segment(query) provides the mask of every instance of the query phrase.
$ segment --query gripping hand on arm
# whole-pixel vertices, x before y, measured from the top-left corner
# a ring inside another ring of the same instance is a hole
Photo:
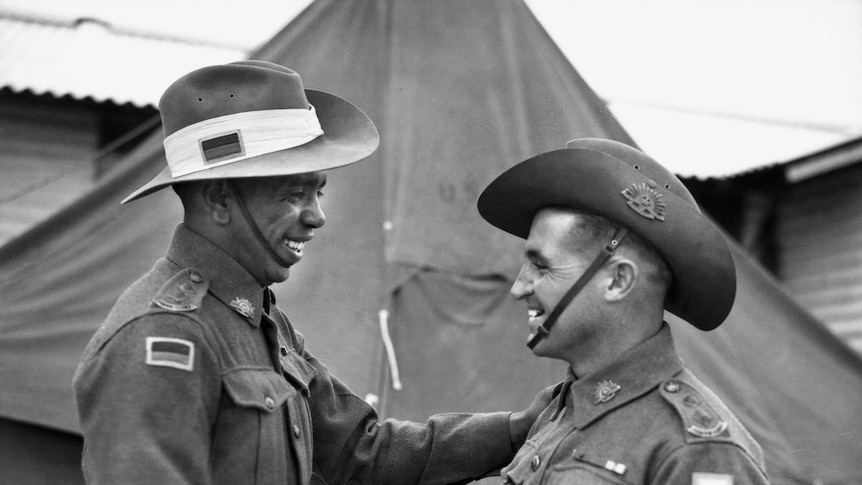
[[[551,401],[559,391],[560,385],[554,385],[541,390],[534,398],[529,407],[523,410],[512,413],[509,418],[509,427],[512,450],[517,451],[527,438],[529,431],[541,412],[549,405]]]

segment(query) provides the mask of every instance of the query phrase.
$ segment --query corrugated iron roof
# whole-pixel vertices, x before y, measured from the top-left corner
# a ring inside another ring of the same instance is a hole
[[[176,39],[137,34],[113,29],[105,23],[90,19],[80,19],[74,22],[58,22],[0,13],[0,88],[7,87],[16,92],[30,91],[35,94],[49,94],[57,97],[70,96],[76,99],[90,98],[98,102],[111,101],[117,104],[129,103],[138,106],[156,105],[162,92],[173,80],[195,68],[245,59],[248,52],[235,48],[209,45]]]
[[[861,136],[840,144],[828,147],[820,151],[791,160],[786,165],[786,177],[792,183],[796,183],[836,170],[852,165],[862,163],[862,136]]]

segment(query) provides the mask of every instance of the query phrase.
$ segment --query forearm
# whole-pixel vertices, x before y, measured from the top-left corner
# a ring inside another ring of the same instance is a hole
[[[329,484],[345,483],[349,480],[380,484],[448,483],[481,476],[500,468],[510,461],[513,455],[513,443],[508,412],[481,414],[448,413],[433,416],[424,423],[389,420],[379,422],[375,411],[336,379],[331,377],[319,363],[314,363],[320,371],[312,386],[310,405],[314,430],[314,460]]]

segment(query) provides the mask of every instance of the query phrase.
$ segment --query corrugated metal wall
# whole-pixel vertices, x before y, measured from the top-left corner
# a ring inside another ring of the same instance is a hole
[[[862,162],[851,166],[791,185],[779,211],[777,225],[777,238],[780,248],[780,276],[799,303],[810,311],[858,351],[862,354]]]

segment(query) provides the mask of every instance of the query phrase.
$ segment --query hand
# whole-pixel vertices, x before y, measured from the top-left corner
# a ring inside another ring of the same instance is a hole
[[[526,439],[530,429],[539,415],[550,403],[559,391],[560,383],[544,389],[537,394],[528,408],[521,411],[514,412],[510,415],[509,420],[510,437],[513,451],[517,451]]]

